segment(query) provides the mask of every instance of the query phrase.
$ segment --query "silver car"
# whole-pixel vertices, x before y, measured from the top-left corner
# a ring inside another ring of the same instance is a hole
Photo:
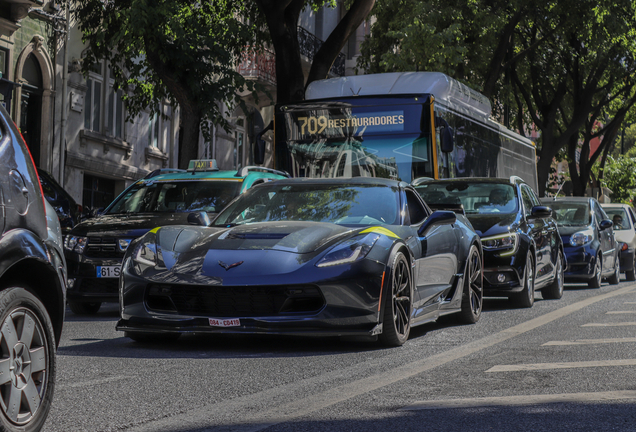
[[[619,242],[620,252],[620,271],[625,274],[626,280],[631,281],[636,280],[636,260],[635,256],[636,246],[636,215],[632,207],[626,204],[614,203],[610,203],[601,205],[604,210],[612,221],[616,240]]]

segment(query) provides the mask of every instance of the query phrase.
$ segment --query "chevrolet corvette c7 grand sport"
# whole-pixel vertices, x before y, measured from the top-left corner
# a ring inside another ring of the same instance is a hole
[[[287,334],[313,336],[369,336],[389,346],[401,346],[408,338],[411,327],[435,320],[442,315],[457,313],[460,322],[477,323],[482,310],[482,251],[479,238],[465,217],[449,211],[432,211],[410,185],[401,181],[373,178],[329,179],[282,179],[254,187],[230,203],[209,226],[171,226],[153,229],[130,245],[124,258],[120,283],[120,318],[116,327],[135,341],[175,338],[184,333],[222,333]]]

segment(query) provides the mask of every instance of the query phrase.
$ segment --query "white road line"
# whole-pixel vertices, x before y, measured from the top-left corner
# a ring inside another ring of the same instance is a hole
[[[574,341],[550,341],[540,346],[552,346],[575,345],[587,345],[602,344],[615,343],[632,342],[636,342],[636,338],[609,338],[605,339],[582,339]]]
[[[581,327],[611,327],[632,326],[636,326],[636,322],[621,322],[617,323],[590,323],[582,325]]]
[[[616,314],[636,314],[636,311],[609,311],[605,313],[609,315]]]
[[[127,430],[131,432],[158,432],[210,428],[210,418],[223,418],[227,427],[231,421],[232,432],[257,432],[277,424],[291,421],[336,404],[417,375],[488,348],[572,314],[586,307],[604,300],[636,291],[636,283],[616,290],[580,301],[475,341],[383,372],[341,385],[335,385],[322,392],[312,393],[319,384],[333,379],[333,375],[328,373],[313,379],[304,380],[253,394],[189,410],[184,413],[168,413],[139,425],[132,425]],[[308,397],[289,400],[291,389],[297,390],[304,389]],[[278,405],[266,411],[258,411],[264,401],[278,401]]]
[[[587,361],[575,362],[567,362],[545,363],[530,364],[508,365],[497,365],[485,371],[487,373],[503,372],[526,371],[565,369],[578,368],[601,367],[634,366],[636,366],[636,359],[624,359],[620,360]]]
[[[629,399],[636,399],[636,391],[621,391],[590,393],[553,394],[543,395],[531,395],[476,398],[423,401],[401,408],[400,411],[430,410],[460,408],[492,407],[497,406],[515,406],[545,404],[560,403],[579,403],[611,401]]]

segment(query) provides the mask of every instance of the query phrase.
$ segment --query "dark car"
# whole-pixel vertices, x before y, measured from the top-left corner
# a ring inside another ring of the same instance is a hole
[[[613,224],[601,206],[596,199],[587,197],[567,197],[563,198],[543,198],[541,202],[552,207],[563,243],[567,261],[565,276],[566,282],[587,282],[590,287],[599,288],[603,279],[607,278],[610,284],[618,284],[620,280],[620,266],[619,251],[613,230]]]
[[[506,296],[521,307],[532,307],[535,290],[540,290],[544,299],[560,299],[563,294],[563,275],[565,264],[563,246],[557,230],[557,225],[551,214],[551,209],[541,204],[530,186],[517,176],[509,179],[485,178],[466,178],[443,180],[414,180],[415,188],[430,205],[441,208],[461,205],[472,225],[481,238],[484,254],[484,294],[492,296]]]
[[[81,219],[82,207],[76,203],[76,202],[47,171],[38,168],[38,173],[40,182],[45,198],[54,208],[58,216],[63,233],[67,234],[73,227],[79,223]]]
[[[145,340],[155,335],[174,336],[194,332],[221,333],[290,334],[316,336],[377,336],[385,345],[402,345],[408,338],[411,327],[435,320],[442,315],[458,313],[461,321],[474,324],[479,318],[482,308],[481,246],[477,235],[463,216],[446,211],[432,212],[412,187],[403,182],[373,178],[348,179],[289,179],[257,186],[230,204],[209,227],[172,226],[155,229],[131,244],[122,265],[121,294],[121,318],[116,327],[134,340]]]
[[[0,106],[0,201],[2,208],[0,223],[0,329],[0,431],[36,431],[42,428],[52,404],[56,365],[56,349],[59,344],[64,320],[66,279],[66,270],[61,248],[61,234],[58,222],[53,210],[47,216],[47,208],[38,179],[37,172],[28,150],[17,129],[4,108]]]
[[[154,172],[145,178],[137,181],[116,198],[99,216],[79,223],[65,238],[65,253],[69,270],[68,305],[75,314],[94,314],[100,309],[102,302],[118,302],[118,285],[121,262],[129,243],[155,227],[178,224],[208,225],[211,218],[235,198],[255,184],[284,178],[288,175],[282,172],[260,167],[245,167],[238,171],[220,171],[214,160],[191,161],[189,170],[172,170]]]

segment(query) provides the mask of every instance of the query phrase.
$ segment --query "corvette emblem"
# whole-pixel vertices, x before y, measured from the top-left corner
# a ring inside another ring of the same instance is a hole
[[[242,264],[243,264],[244,261],[237,262],[232,264],[227,264],[219,260],[218,263],[221,267],[223,267],[226,271],[234,267],[236,267]]]

